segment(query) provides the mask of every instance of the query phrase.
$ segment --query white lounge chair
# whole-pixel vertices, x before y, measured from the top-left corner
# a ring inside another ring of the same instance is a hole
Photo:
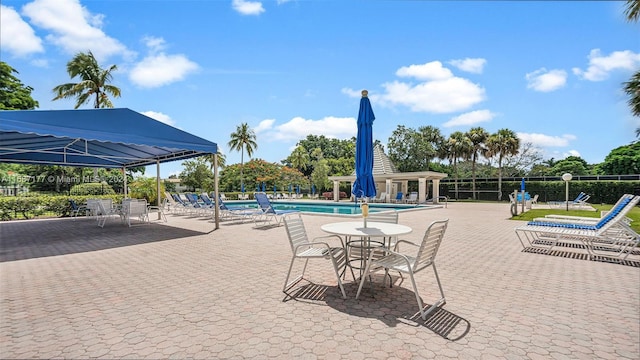
[[[292,258],[285,282],[283,288],[283,292],[288,295],[287,291],[300,281],[304,279],[304,275],[309,259],[322,259],[331,261],[343,298],[346,299],[346,294],[339,273],[339,268],[344,266],[345,258],[344,247],[330,247],[328,243],[324,240],[332,238],[341,239],[336,235],[330,235],[317,237],[309,241],[309,239],[300,214],[295,214],[284,218],[284,222],[292,253]],[[296,259],[304,259],[304,265],[301,273],[292,280],[289,281],[294,264]]]
[[[377,198],[373,198],[372,201],[377,203],[380,202],[386,202],[387,198],[387,196],[386,192],[381,192]]]
[[[417,204],[418,197],[418,193],[416,192],[411,192],[408,197],[404,200],[405,203],[410,204]]]
[[[590,257],[599,256],[610,258],[620,258],[625,259],[640,242],[640,236],[629,227],[626,215],[640,200],[640,196],[625,195],[611,211],[595,223],[556,221],[552,219],[548,221],[531,221],[526,225],[517,227],[515,231],[523,248],[536,248],[550,252],[555,246],[578,243],[585,248]],[[576,247],[570,245],[564,247],[568,250]]]
[[[360,283],[356,297],[358,299],[365,281],[372,269],[381,268],[385,268],[385,276],[383,281],[386,280],[389,270],[393,270],[403,274],[409,274],[420,313],[423,320],[426,320],[427,315],[437,308],[445,304],[446,301],[442,286],[435,265],[435,259],[446,230],[448,225],[448,219],[432,222],[428,227],[421,243],[417,244],[404,240],[399,240],[396,245],[394,250],[386,250],[386,255],[378,259],[368,260],[363,279]],[[426,310],[418,291],[415,279],[415,274],[429,267],[432,267],[440,291],[441,297]],[[414,255],[399,252],[399,247],[402,243],[410,245],[417,250]]]

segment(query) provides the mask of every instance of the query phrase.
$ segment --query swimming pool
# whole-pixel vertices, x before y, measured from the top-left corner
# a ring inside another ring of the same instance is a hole
[[[353,202],[347,203],[315,201],[309,201],[307,202],[295,200],[296,201],[271,201],[271,203],[276,210],[298,210],[307,213],[327,215],[331,214],[336,215],[360,215],[361,211],[360,207],[355,205]],[[437,208],[442,206],[437,205],[393,204],[373,203],[369,203],[369,212],[377,212],[393,210],[402,211],[421,210],[431,208]],[[240,206],[250,208],[257,208],[257,204],[254,199],[249,201],[225,201],[227,205]]]

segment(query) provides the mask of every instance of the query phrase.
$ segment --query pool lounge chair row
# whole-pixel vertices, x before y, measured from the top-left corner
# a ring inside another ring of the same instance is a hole
[[[253,194],[258,206],[257,208],[228,206],[221,197],[218,199],[220,219],[225,220],[242,221],[253,221],[256,227],[269,226],[278,226],[282,224],[283,217],[289,214],[298,212],[298,210],[276,210],[265,193],[259,193]],[[193,193],[173,194],[166,192],[165,194],[171,212],[175,214],[184,214],[194,216],[209,216],[213,217],[215,213],[215,204],[205,192],[199,195]]]
[[[630,219],[625,215],[639,203],[640,197],[625,193],[618,201],[611,210],[598,219],[592,220],[586,218],[566,217],[558,217],[558,216],[539,218],[515,229],[516,234],[524,249],[536,249],[548,253],[561,246],[564,251],[585,250],[591,259],[625,259],[631,254],[638,252],[637,248],[640,243],[640,236],[629,225]]]

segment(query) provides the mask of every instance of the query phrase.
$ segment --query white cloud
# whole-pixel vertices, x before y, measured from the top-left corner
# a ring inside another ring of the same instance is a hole
[[[153,54],[158,53],[162,51],[166,48],[166,43],[164,39],[162,38],[155,37],[151,36],[145,36],[142,40],[149,50],[149,52]]]
[[[569,156],[581,157],[581,155],[579,151],[575,150],[570,150],[565,154],[565,158]]]
[[[47,41],[61,48],[68,53],[73,54],[91,50],[98,60],[103,60],[112,55],[117,54],[130,55],[126,47],[117,40],[108,36],[101,30],[103,15],[93,15],[76,0],[36,0],[23,6],[23,13],[28,16],[33,24],[41,28],[51,31],[46,37]]]
[[[341,91],[344,95],[345,94],[350,97],[355,98],[359,98],[363,95],[361,95],[361,90],[356,90],[348,88],[342,88]],[[369,94],[369,98],[371,95],[372,94]]]
[[[275,119],[266,119],[262,121],[261,121],[258,126],[254,128],[254,132],[257,134],[265,132],[272,129],[275,122]]]
[[[236,0],[232,0],[232,8],[239,13],[243,15],[258,15],[266,11],[265,10],[261,2],[257,1]]]
[[[486,60],[482,58],[467,58],[463,59],[452,60],[448,62],[448,63],[463,71],[479,74],[483,72],[484,65],[486,64]]]
[[[527,88],[542,92],[550,92],[562,88],[566,84],[567,76],[566,71],[556,69],[552,70],[548,70],[545,68],[541,68],[530,73],[527,73],[525,77],[528,83]]]
[[[485,90],[479,86],[466,79],[455,77],[445,79],[420,83],[416,85],[395,81],[391,83],[386,83],[382,85],[385,89],[386,93],[379,96],[382,105],[403,105],[408,107],[413,111],[418,112],[447,113],[463,111],[485,100]]]
[[[523,144],[529,142],[534,145],[542,147],[564,147],[568,146],[571,141],[576,139],[576,136],[567,134],[560,136],[554,136],[536,133],[516,133]]]
[[[396,75],[402,77],[411,77],[421,80],[417,83],[395,81],[382,84],[385,91],[380,94],[369,94],[369,98],[378,105],[385,106],[391,106],[400,105],[409,107],[413,112],[447,113],[464,111],[486,99],[485,89],[464,78],[454,76],[452,72],[438,61],[433,61],[425,64],[401,67],[396,71]],[[361,91],[343,87],[342,93],[355,98],[361,97]]]
[[[200,68],[197,64],[189,60],[186,56],[181,54],[173,55],[168,55],[161,51],[166,47],[162,38],[146,37],[142,39],[149,48],[150,54],[132,68],[129,74],[130,80],[136,85],[147,88],[153,88],[158,87],[182,80],[188,75]]]
[[[160,112],[150,111],[144,111],[146,112],[142,112],[142,114],[154,119],[171,126],[175,126],[175,122],[170,116]]]
[[[304,138],[308,135],[323,135],[329,138],[347,139],[357,135],[357,120],[352,117],[334,117],[330,116],[319,120],[306,119],[301,117],[295,117],[289,121],[280,125],[274,126],[275,120],[263,120],[256,129],[260,129],[259,132],[264,134],[265,138],[270,141],[279,140],[297,140]]]
[[[588,57],[589,61],[589,66],[586,71],[584,71],[577,67],[572,69],[574,74],[583,79],[591,81],[601,81],[606,79],[609,77],[609,73],[616,70],[625,70],[634,71],[640,64],[640,55],[629,50],[619,51],[615,51],[607,56],[602,56],[600,49],[592,49]]]
[[[446,122],[441,126],[445,127],[464,126],[469,126],[484,122],[488,122],[492,120],[496,115],[496,114],[488,110],[478,110],[459,115]]]
[[[15,56],[22,57],[35,53],[39,53],[44,52],[44,48],[42,44],[42,40],[36,35],[32,27],[26,22],[22,18],[12,7],[0,5],[0,42],[2,50],[10,53]]]
[[[420,80],[438,80],[447,79],[453,77],[452,72],[448,69],[442,66],[442,63],[438,61],[431,62],[419,65],[413,65],[402,67],[396,71],[396,75],[400,77],[414,77]]]

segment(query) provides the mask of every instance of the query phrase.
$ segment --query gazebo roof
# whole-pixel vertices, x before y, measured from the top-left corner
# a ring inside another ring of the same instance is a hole
[[[381,175],[397,173],[398,172],[395,166],[384,152],[381,146],[377,145],[373,147],[374,162],[373,171],[373,175]]]

